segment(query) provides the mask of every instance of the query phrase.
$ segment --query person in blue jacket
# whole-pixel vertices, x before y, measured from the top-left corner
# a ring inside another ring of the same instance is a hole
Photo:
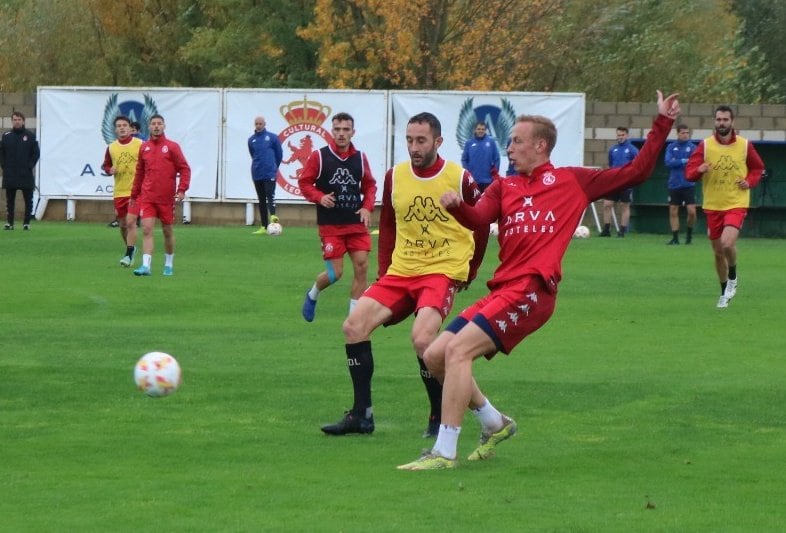
[[[278,223],[280,219],[276,216],[275,195],[276,183],[278,168],[282,161],[283,157],[282,145],[277,135],[266,130],[266,122],[263,116],[257,116],[255,120],[255,131],[248,140],[248,149],[252,159],[251,170],[252,177],[258,198],[261,226],[254,234],[266,234],[268,223],[273,222]]]
[[[476,182],[481,192],[487,188],[498,174],[500,163],[500,156],[496,140],[487,134],[486,130],[486,126],[484,122],[478,121],[475,126],[473,138],[466,141],[463,151],[461,161],[463,167],[468,170]]]
[[[615,203],[620,202],[620,213],[618,237],[624,237],[628,230],[630,215],[630,207],[633,196],[633,188],[628,188],[603,198],[603,229],[599,237],[610,237],[611,214]],[[629,132],[628,127],[620,126],[616,128],[617,141],[609,150],[608,156],[609,162],[609,168],[621,167],[632,161],[638,154],[638,150],[628,138]]]
[[[686,209],[686,233],[685,244],[691,244],[693,230],[696,220],[696,205],[695,182],[688,181],[685,177],[685,167],[690,156],[696,149],[697,145],[690,141],[691,131],[687,125],[680,124],[676,127],[678,140],[672,142],[667,146],[664,159],[665,164],[669,169],[668,189],[669,195],[669,216],[672,239],[666,244],[671,245],[679,245],[679,229],[680,225],[679,216],[679,207],[684,205]]]

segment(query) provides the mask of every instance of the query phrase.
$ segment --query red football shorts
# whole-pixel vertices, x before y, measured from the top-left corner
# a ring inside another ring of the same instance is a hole
[[[369,252],[371,249],[371,237],[367,231],[363,233],[355,233],[343,235],[334,235],[321,237],[322,247],[322,255],[324,260],[341,259],[345,253],[359,251]]]
[[[725,226],[730,226],[742,230],[743,222],[747,214],[747,208],[734,208],[723,211],[703,210],[706,216],[708,235],[710,240],[716,240],[720,237]]]
[[[556,293],[548,289],[546,283],[538,276],[532,275],[519,282],[512,283],[496,289],[461,312],[459,318],[470,322],[479,314],[482,319],[473,321],[490,335],[503,353],[507,354],[525,338],[545,324],[554,312],[556,301]],[[495,354],[487,354],[489,360]]]
[[[138,200],[136,201],[130,199],[127,207],[127,211],[126,215],[130,215],[136,217],[138,217],[140,213],[140,205]]]
[[[174,203],[155,203],[143,201],[139,201],[139,215],[141,219],[152,218],[158,218],[163,225],[172,225],[174,222]]]
[[[116,218],[124,220],[129,211],[130,201],[130,197],[115,197],[113,200],[114,205],[114,209]]]
[[[429,274],[420,276],[406,277],[391,275],[385,275],[370,286],[362,295],[372,298],[392,311],[393,316],[385,325],[396,324],[422,308],[431,307],[439,311],[443,319],[451,312],[457,290],[457,282],[442,274]]]

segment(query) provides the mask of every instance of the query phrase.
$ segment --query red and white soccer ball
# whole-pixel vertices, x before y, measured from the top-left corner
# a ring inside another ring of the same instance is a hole
[[[271,223],[267,225],[267,233],[272,236],[276,236],[281,235],[283,229],[280,223],[274,222]]]
[[[574,238],[582,238],[582,239],[591,237],[590,236],[590,231],[588,227],[583,225],[579,225],[574,232]]]
[[[149,352],[141,357],[136,364],[134,371],[134,378],[138,388],[150,397],[157,397],[168,396],[177,390],[181,382],[181,369],[176,359],[172,356],[163,352]]]

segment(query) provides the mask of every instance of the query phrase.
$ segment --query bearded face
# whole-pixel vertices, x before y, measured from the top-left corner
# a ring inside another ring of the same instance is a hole
[[[717,111],[715,118],[715,131],[720,137],[724,137],[728,136],[731,132],[733,127],[733,119],[730,112],[726,111]]]

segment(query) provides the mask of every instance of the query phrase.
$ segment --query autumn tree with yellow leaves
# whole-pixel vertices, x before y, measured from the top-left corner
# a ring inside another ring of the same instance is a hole
[[[527,3],[527,10],[516,9],[522,2],[514,0],[316,0],[313,22],[298,31],[301,37],[316,44],[319,50],[317,73],[329,86],[340,88],[361,88],[511,90],[520,87],[530,74],[547,39],[548,28],[542,21],[560,11],[562,2],[554,0],[534,0]]]
[[[761,0],[734,3],[725,0],[407,0],[125,0],[3,0],[0,4],[0,91],[33,91],[38,85],[341,88],[381,89],[582,92],[592,101],[650,101],[655,88],[680,91],[685,101],[753,103],[784,101],[786,82],[776,29],[786,25],[786,10],[780,3]]]

